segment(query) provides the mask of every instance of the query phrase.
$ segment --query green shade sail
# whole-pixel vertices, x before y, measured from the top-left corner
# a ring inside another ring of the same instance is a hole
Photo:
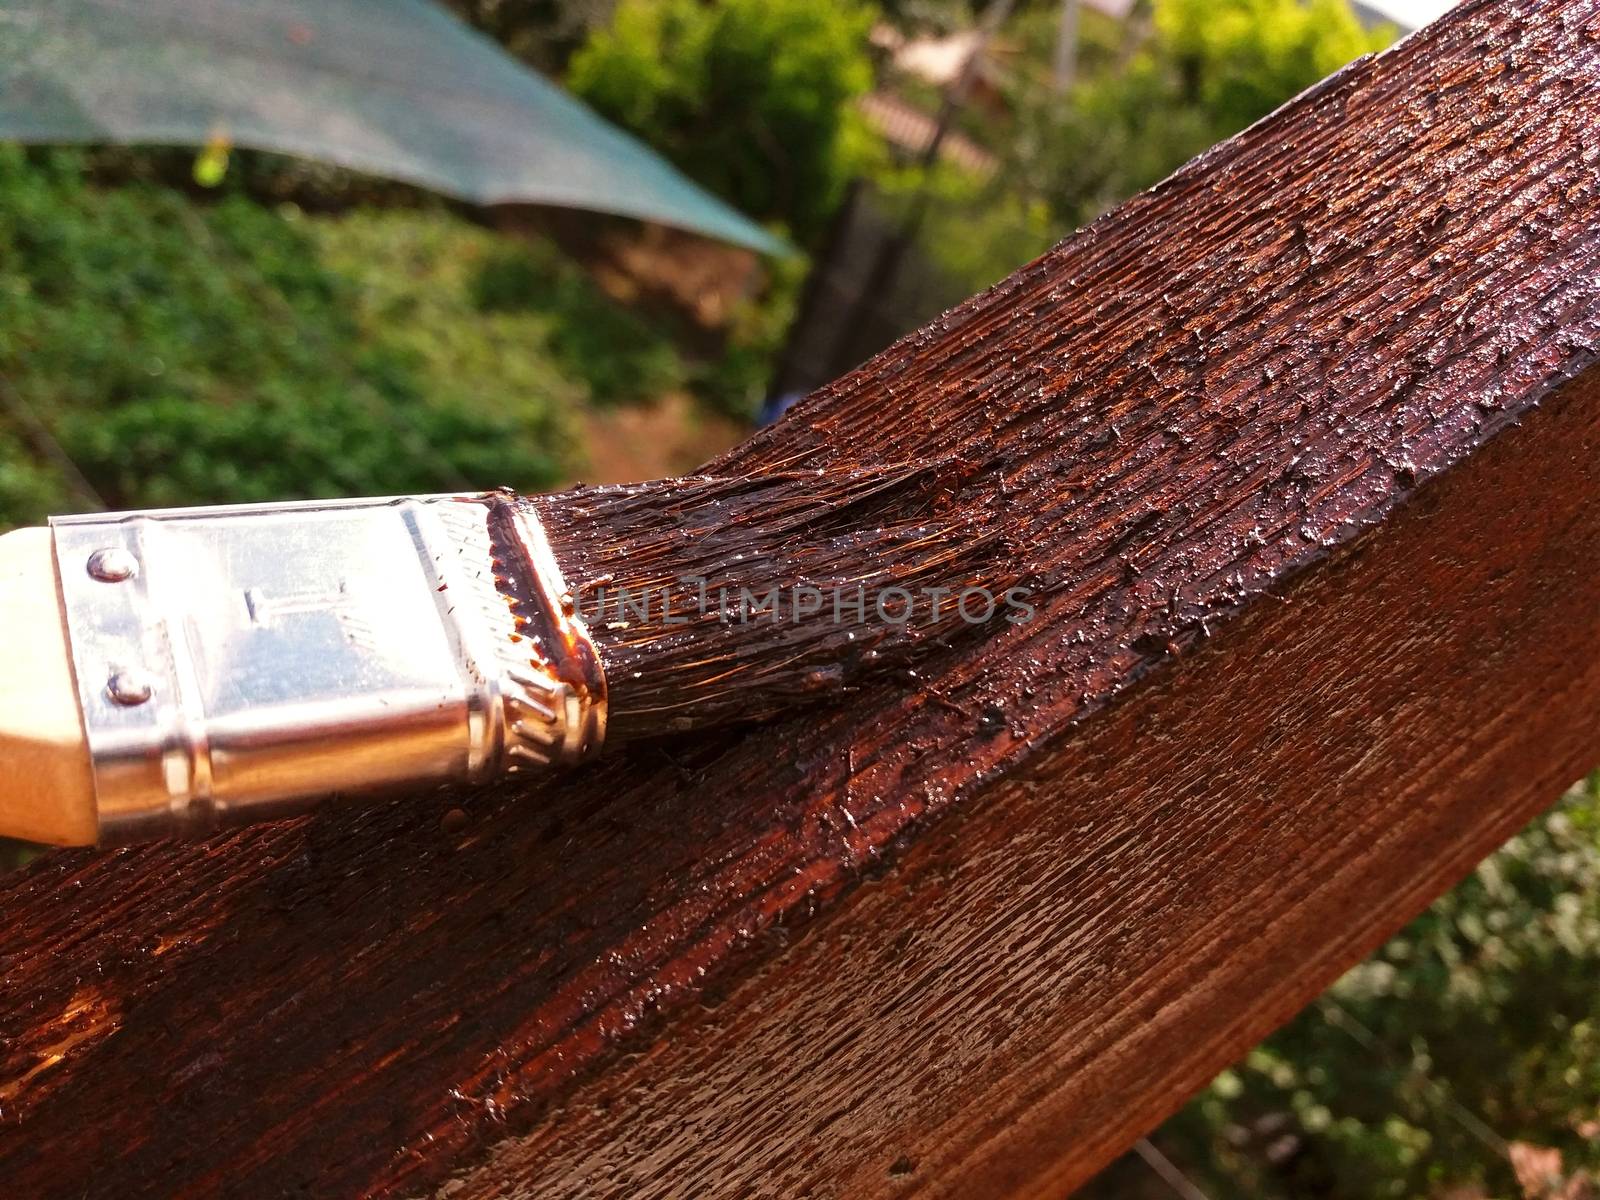
[[[529,202],[619,214],[672,225],[773,254],[785,250],[780,241],[681,175],[666,161],[427,0],[0,0],[0,138],[37,143],[87,142],[199,145],[215,140],[309,158],[411,183],[481,204]]]

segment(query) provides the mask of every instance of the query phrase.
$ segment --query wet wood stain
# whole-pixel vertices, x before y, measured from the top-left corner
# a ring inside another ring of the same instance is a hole
[[[1439,891],[1600,754],[1600,464],[1600,13],[1592,2],[1471,0],[1427,32],[1343,72],[827,389],[710,470],[724,475],[953,460],[962,465],[957,507],[1004,531],[1012,569],[1040,583],[1039,618],[938,650],[898,679],[801,716],[733,734],[649,742],[559,782],[461,795],[471,844],[441,839],[435,800],[340,811],[193,844],[53,855],[0,884],[0,1086],[26,1079],[0,1121],[0,1180],[26,1197],[442,1195],[879,1197],[1062,1195]],[[115,1018],[37,1073],[85,980]]]

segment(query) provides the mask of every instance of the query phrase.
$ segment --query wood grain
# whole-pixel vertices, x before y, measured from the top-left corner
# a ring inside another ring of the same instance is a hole
[[[953,646],[920,674],[793,719],[736,734],[644,746],[547,788],[422,795],[187,845],[53,855],[0,885],[0,1177],[17,1196],[1056,1196],[1075,1185],[1409,916],[1600,756],[1600,373],[1600,5],[1476,1],[1382,57],[1357,64],[808,401],[718,469],[959,459],[961,505],[1005,529],[1040,599],[1038,620]]]

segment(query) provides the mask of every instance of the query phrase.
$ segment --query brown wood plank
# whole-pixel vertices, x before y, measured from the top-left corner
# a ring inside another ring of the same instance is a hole
[[[1388,54],[1352,68],[830,388],[721,466],[887,462],[954,453],[967,466],[959,503],[1007,528],[1041,595],[1038,620],[953,646],[914,679],[758,730],[635,750],[550,787],[415,798],[185,845],[54,855],[0,886],[0,1178],[16,1196],[411,1195],[448,1183],[449,1196],[1061,1195],[1469,867],[1600,754],[1600,376],[1593,370],[1600,338],[1600,5],[1477,1]],[[440,817],[458,803],[470,813],[465,833],[444,833]]]

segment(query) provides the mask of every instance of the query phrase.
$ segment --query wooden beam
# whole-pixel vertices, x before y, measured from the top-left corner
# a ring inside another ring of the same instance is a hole
[[[1447,886],[1600,756],[1600,175],[1600,12],[1587,0],[1470,1],[1430,30],[1346,71],[821,393],[718,469],[955,457],[965,470],[958,501],[1007,529],[1039,597],[1036,620],[951,646],[922,674],[770,727],[636,750],[550,787],[415,797],[190,844],[51,856],[0,885],[0,1175],[12,1195],[39,1196],[624,1196],[1056,1196],[1075,1186]]]

